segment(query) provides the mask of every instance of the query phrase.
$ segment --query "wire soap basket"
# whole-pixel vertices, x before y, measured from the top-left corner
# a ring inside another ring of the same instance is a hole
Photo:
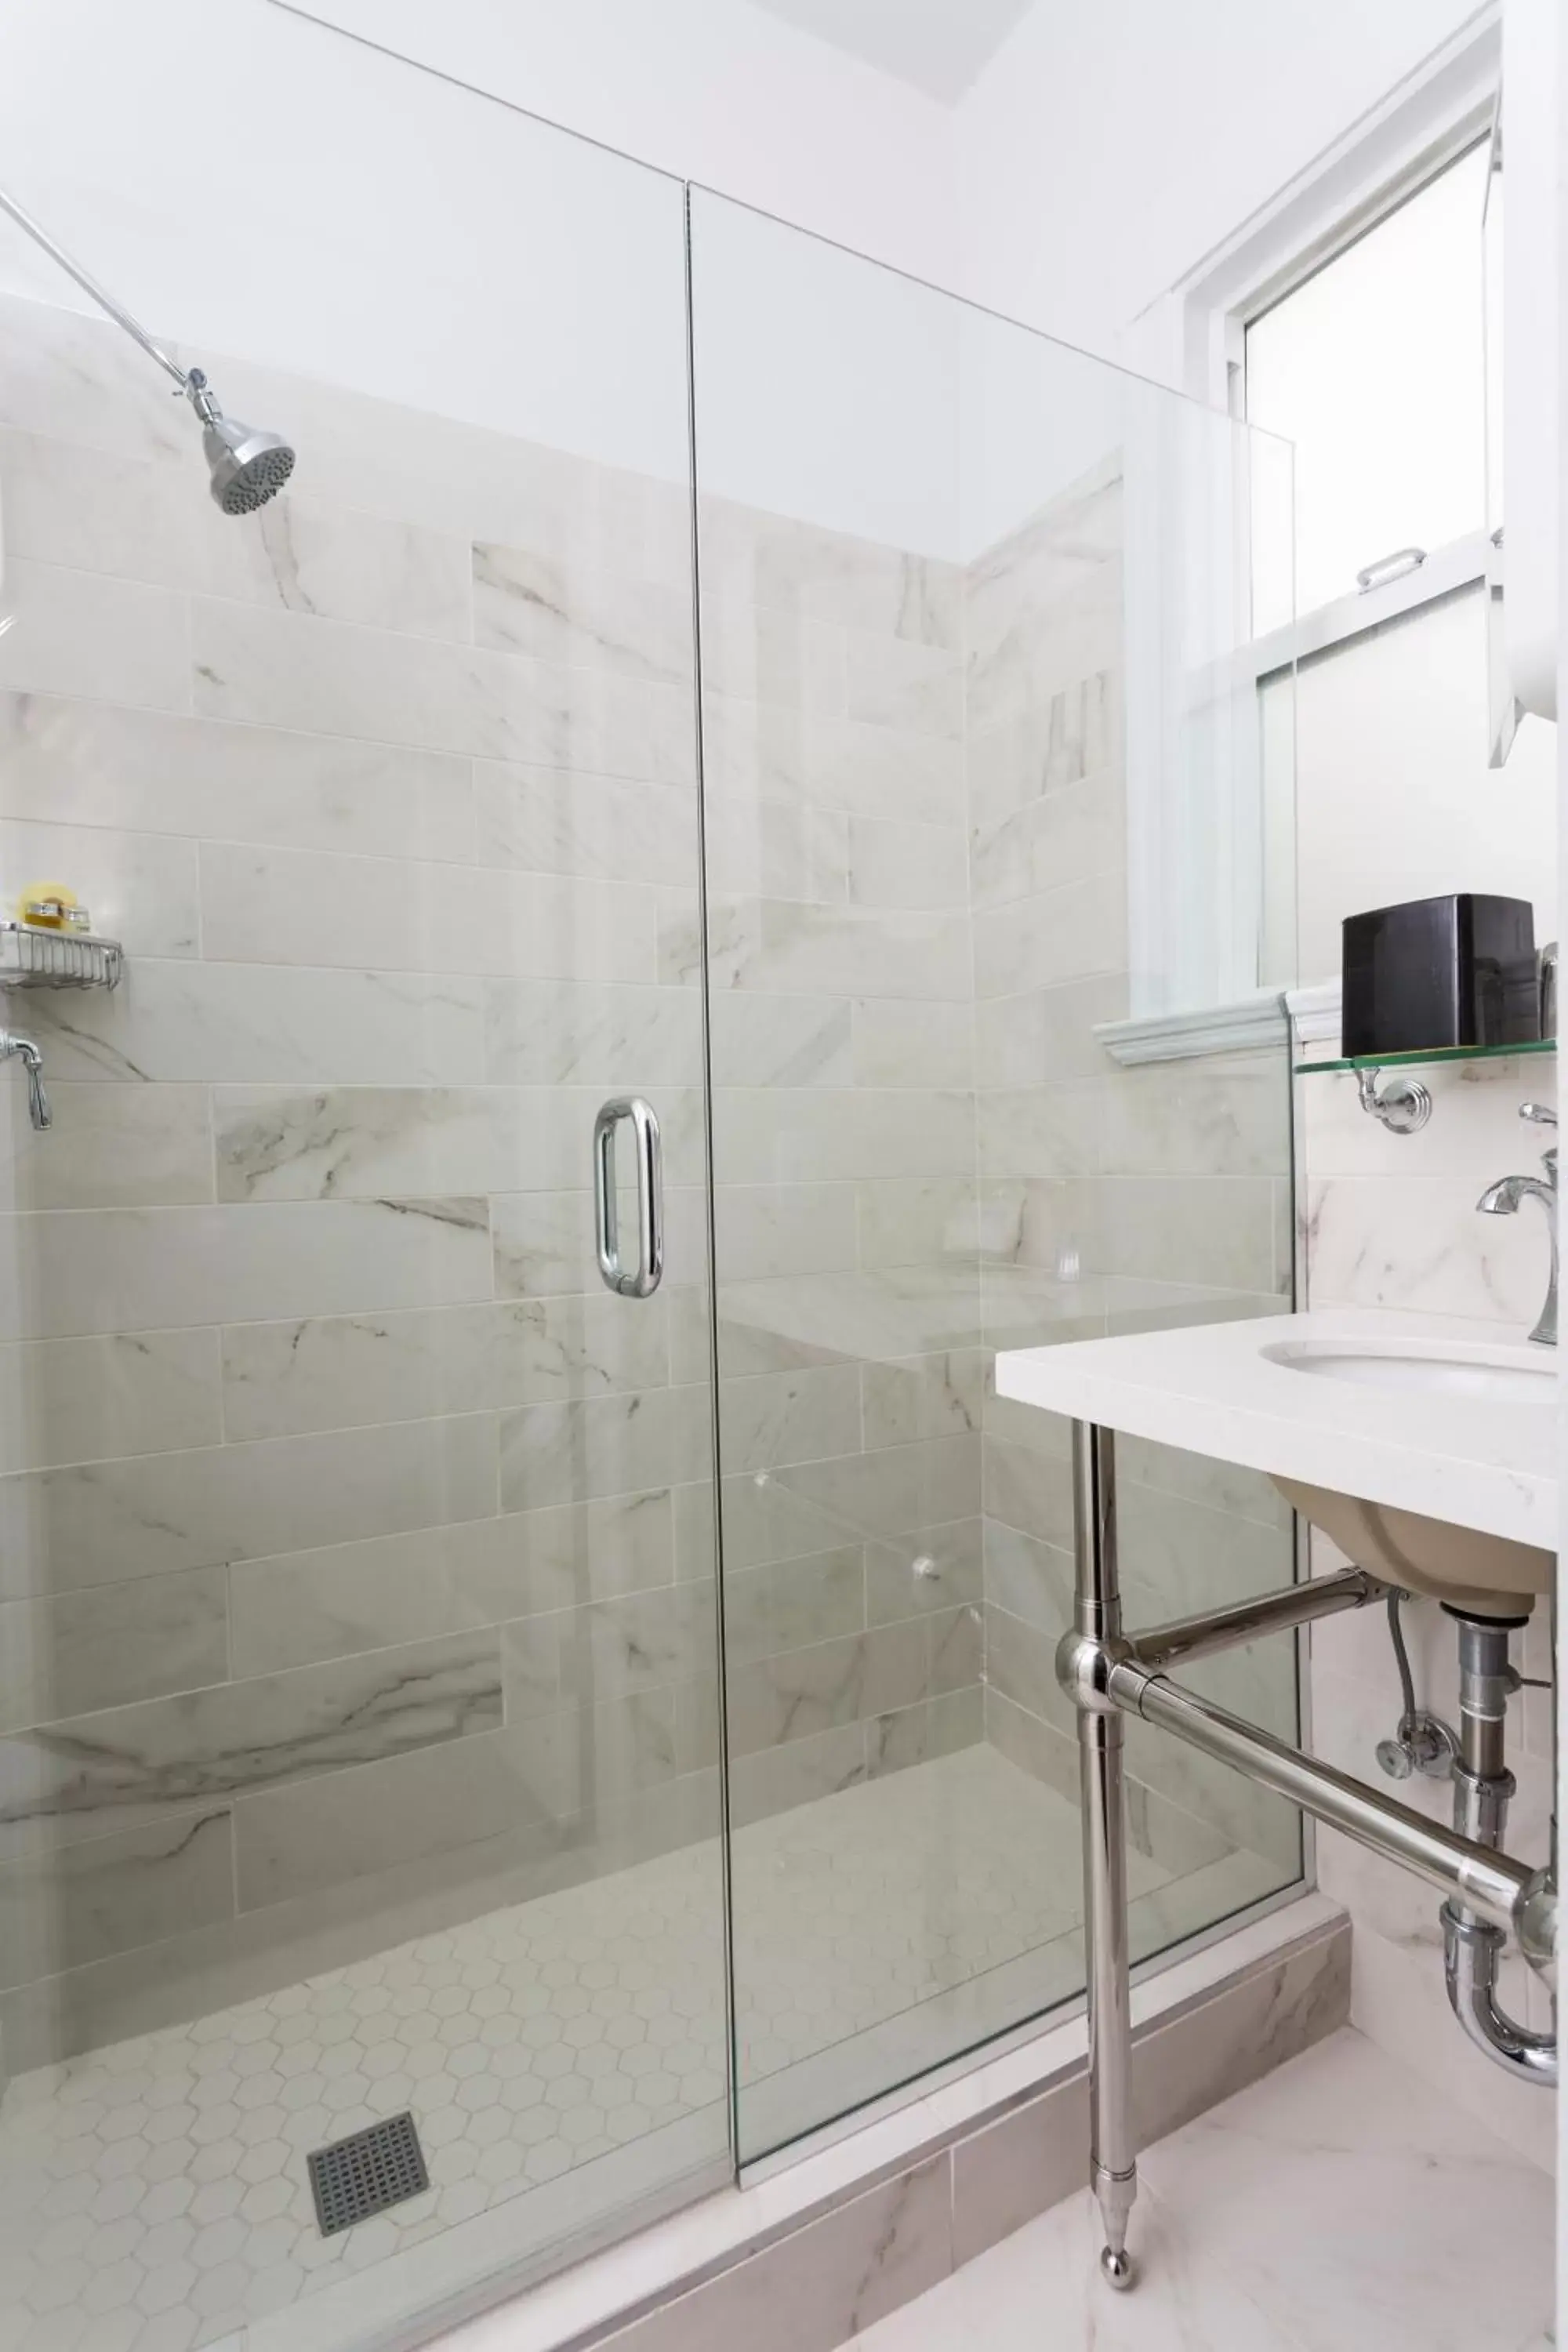
[[[121,977],[123,958],[121,943],[76,930],[49,929],[11,919],[0,920],[0,987],[18,989],[79,989],[117,987]]]

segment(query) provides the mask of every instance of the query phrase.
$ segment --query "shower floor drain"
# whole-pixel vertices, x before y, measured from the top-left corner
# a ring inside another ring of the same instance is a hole
[[[430,2184],[413,2116],[405,2112],[309,2154],[308,2166],[321,2233],[328,2237],[423,2192]]]

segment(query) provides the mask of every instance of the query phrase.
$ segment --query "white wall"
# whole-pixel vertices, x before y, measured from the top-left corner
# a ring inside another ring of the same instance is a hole
[[[526,105],[668,166],[663,174],[259,0],[0,0],[0,177],[55,235],[157,331],[195,354],[234,354],[674,480],[688,473],[682,192],[682,172],[925,272],[952,277],[955,247],[949,110],[738,0],[571,0],[323,1],[334,16]],[[706,415],[704,482],[728,495],[933,553],[954,554],[952,372],[929,364],[942,301],[755,216],[713,202],[701,299],[714,391]],[[0,287],[85,310],[88,300],[10,225],[0,221]],[[731,292],[768,333],[780,366],[719,370],[739,336],[724,316]]]
[[[1317,0],[1313,7],[1227,0],[1175,7],[1166,0],[1039,0],[984,71],[957,112],[963,290],[981,301],[1089,348],[1114,354],[1125,326],[1337,138],[1474,12],[1469,0]]]

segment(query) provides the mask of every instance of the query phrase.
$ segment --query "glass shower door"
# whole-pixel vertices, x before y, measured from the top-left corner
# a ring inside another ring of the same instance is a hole
[[[289,492],[249,518],[211,506],[196,435],[153,366],[13,237],[0,239],[0,459],[8,544],[0,653],[0,899],[58,881],[126,949],[120,988],[26,1000],[56,1115],[40,1134],[5,1076],[0,1248],[0,2336],[34,2352],[187,2352],[247,2327],[251,2346],[343,2347],[426,2320],[730,2175],[700,994],[667,963],[699,898],[682,187],[278,9],[255,25],[268,106],[147,128],[86,173],[126,184],[123,231],[81,257],[205,363],[228,408],[285,432],[300,454]],[[388,2160],[363,2196],[341,2144],[364,2132]],[[10,168],[43,213],[49,156],[23,143]],[[313,2158],[332,2148],[346,2205],[318,2204]],[[80,41],[132,37],[81,5]],[[642,1234],[662,1184],[662,1271]],[[60,93],[37,90],[38,119],[73,119]],[[226,202],[191,207],[192,175]]]
[[[1225,1001],[1220,948],[1237,943],[1233,995],[1258,987],[1243,950],[1258,856],[1255,709],[1230,685],[1239,428],[1085,356],[717,196],[693,192],[692,261],[723,1570],[740,2154],[755,2158],[1079,1993],[1083,1981],[1077,1742],[1053,1657],[1070,1612],[1072,1528],[1068,1425],[994,1394],[994,1352],[1169,1323],[1278,1311],[1289,1297],[1289,1074],[1285,1048],[1140,1065],[1115,1057],[1111,1033],[1165,987],[1161,1010]],[[1203,1759],[1153,1752],[1130,1726],[1131,1935],[1141,1959],[1293,1882],[1301,1869],[1298,1817]],[[1123,1572],[1137,1612],[1150,1622],[1291,1580],[1290,1521],[1265,1483],[1157,1448],[1123,1449]],[[1279,1643],[1213,1663],[1208,1687],[1271,1729],[1295,1730],[1294,1660]]]

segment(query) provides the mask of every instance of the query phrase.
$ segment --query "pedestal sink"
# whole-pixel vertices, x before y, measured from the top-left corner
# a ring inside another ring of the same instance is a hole
[[[1553,1552],[1273,1473],[1273,1483],[1296,1509],[1327,1534],[1357,1565],[1402,1586],[1426,1592],[1468,1612],[1509,1617],[1528,1615],[1536,1597],[1552,1589],[1555,1567]],[[1551,1411],[1557,1400],[1556,1367],[1551,1352],[1533,1348],[1452,1342],[1287,1339],[1258,1350],[1267,1360],[1300,1374],[1405,1394],[1474,1400],[1492,1409],[1531,1415]]]

